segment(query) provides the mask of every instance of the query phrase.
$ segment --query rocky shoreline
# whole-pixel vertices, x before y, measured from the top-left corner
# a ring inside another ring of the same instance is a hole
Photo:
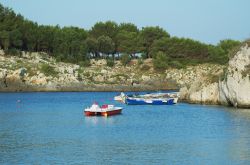
[[[250,108],[250,45],[245,43],[239,49],[231,58],[227,66],[212,64],[201,64],[180,69],[168,69],[164,72],[156,72],[153,68],[152,59],[143,60],[143,64],[139,64],[138,60],[132,60],[128,66],[122,66],[120,61],[115,61],[115,64],[112,68],[107,66],[106,60],[92,60],[90,68],[74,64],[58,62],[53,58],[44,53],[28,53],[22,52],[21,56],[13,56],[5,55],[3,51],[0,51],[0,92],[37,92],[84,91],[148,91],[171,90],[180,90],[180,100],[185,102],[203,104],[229,105],[242,108]]]
[[[234,55],[230,60],[228,66],[216,77],[203,77],[203,79],[198,79],[193,83],[189,86],[185,86],[182,88],[180,90],[181,99],[191,103],[208,104],[217,104],[222,105],[233,106],[239,108],[250,108],[250,48],[249,43],[244,43]]]
[[[17,84],[7,88],[1,88],[0,92],[118,92],[125,91],[123,92],[135,91],[133,92],[142,91],[150,91],[169,90],[179,90],[175,88],[156,88],[149,86],[139,86],[141,85],[135,86],[128,86],[122,85],[110,86],[96,85],[86,86],[88,85],[75,84],[71,84],[67,86],[56,86],[52,87],[44,86],[40,86],[38,87],[21,85],[17,83]]]
[[[105,60],[91,60],[91,67],[84,67],[79,65],[67,63],[58,62],[53,58],[44,53],[28,53],[22,52],[21,56],[11,56],[7,55],[2,51],[0,51],[0,92],[13,92],[32,91],[36,92],[41,91],[135,91],[166,90],[179,89],[178,85],[175,80],[170,80],[165,73],[154,73],[152,66],[152,60],[145,60],[143,65],[138,65],[138,60],[133,60],[129,66],[122,66],[119,60],[116,62],[114,67],[108,67]]]
[[[22,54],[18,56],[5,55],[3,51],[0,51],[0,90],[1,92],[42,91],[120,91],[148,91],[171,90],[177,90],[184,86],[187,86],[197,79],[199,79],[204,76],[218,74],[218,72],[222,72],[224,66],[212,64],[202,64],[194,66],[189,66],[182,69],[168,69],[164,72],[156,72],[153,68],[152,59],[145,59],[141,65],[137,60],[132,60],[128,66],[123,66],[119,61],[115,61],[115,66],[111,67],[107,66],[106,60],[92,60],[90,68],[74,64],[58,62],[53,58],[44,53],[30,53],[22,52]]]

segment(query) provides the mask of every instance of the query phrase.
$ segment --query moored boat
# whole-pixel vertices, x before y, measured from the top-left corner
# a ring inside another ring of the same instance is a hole
[[[177,104],[178,100],[178,97],[174,97],[173,99],[174,99],[173,103],[176,104]]]
[[[108,105],[106,104],[101,106],[101,108],[98,104],[94,103],[91,107],[86,108],[84,111],[85,116],[110,116],[120,114],[122,110],[122,107],[116,107],[113,105]]]
[[[116,96],[115,95],[114,100],[124,103],[128,102],[127,101],[128,98],[130,102],[131,98],[133,103],[135,99],[136,100],[139,100],[141,102],[146,101],[150,102],[150,100],[157,102],[163,102],[160,100],[164,100],[162,101],[165,102],[166,99],[173,99],[173,104],[177,104],[179,96],[179,92],[164,93],[160,92],[155,93],[141,94],[133,94],[127,95],[122,92],[119,96]]]
[[[114,100],[117,101],[124,103],[125,103],[126,96],[125,93],[121,92],[121,94],[114,97]]]
[[[174,104],[174,99],[172,98],[163,98],[151,99],[137,98],[127,97],[126,100],[126,104],[131,105],[170,105]]]

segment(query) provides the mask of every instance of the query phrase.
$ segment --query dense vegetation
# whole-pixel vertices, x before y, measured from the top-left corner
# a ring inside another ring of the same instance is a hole
[[[124,23],[118,24],[111,21],[97,23],[88,31],[84,29],[76,27],[66,27],[38,25],[38,24],[25,19],[19,14],[15,14],[15,12],[8,8],[3,7],[0,3],[0,47],[10,54],[17,55],[19,51],[38,51],[47,52],[50,56],[54,56],[59,61],[78,63],[84,66],[88,66],[90,58],[106,58],[110,67],[114,66],[113,59],[121,59],[123,65],[127,65],[131,58],[153,58],[154,65],[156,69],[164,69],[170,67],[175,67],[180,68],[188,64],[193,64],[205,62],[224,64],[228,61],[228,52],[240,43],[239,41],[229,40],[223,40],[217,45],[208,45],[191,39],[171,37],[170,34],[160,27],[145,27],[140,29],[135,25],[131,23]]]

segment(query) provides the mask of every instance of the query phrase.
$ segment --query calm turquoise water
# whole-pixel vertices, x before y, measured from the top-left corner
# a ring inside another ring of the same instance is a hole
[[[128,106],[114,102],[113,97],[118,93],[112,92],[85,92],[81,93],[0,93],[0,164],[71,164],[110,165],[115,164],[124,165],[169,164],[184,165],[195,164],[218,165],[224,164],[243,165],[250,164],[250,110],[237,110],[230,108],[215,106],[192,105],[182,103],[171,106],[167,105],[163,106]],[[107,118],[103,117],[83,117],[83,108],[95,101],[102,103],[110,103],[124,107],[123,114]],[[22,100],[18,104],[17,100]]]

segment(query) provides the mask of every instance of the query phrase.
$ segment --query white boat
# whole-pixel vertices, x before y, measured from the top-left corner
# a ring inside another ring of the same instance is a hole
[[[122,110],[122,107],[116,107],[113,105],[109,105],[107,104],[101,106],[101,108],[98,104],[94,103],[91,107],[86,108],[84,111],[85,116],[108,116],[120,114]]]
[[[125,93],[121,92],[121,94],[117,96],[114,97],[114,100],[117,101],[124,103],[125,103],[126,96]]]
[[[173,103],[176,104],[177,104],[178,100],[178,97],[174,97],[173,100],[174,98]]]

